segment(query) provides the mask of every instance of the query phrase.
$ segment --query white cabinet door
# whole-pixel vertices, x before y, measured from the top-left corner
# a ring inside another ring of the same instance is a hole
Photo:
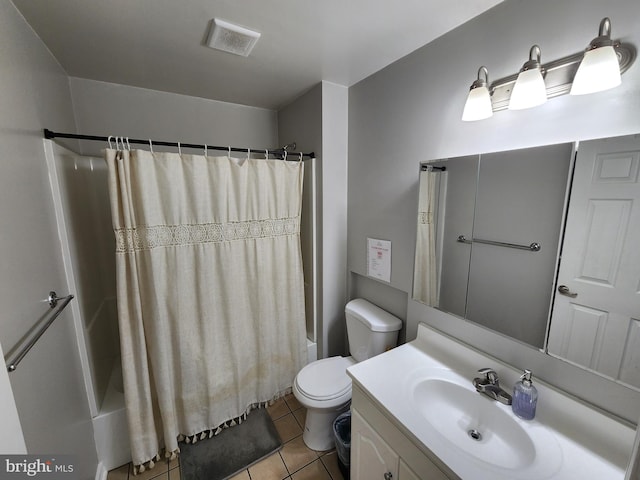
[[[423,480],[425,479],[421,479],[408,467],[404,461],[400,460],[399,469],[399,480]],[[447,477],[442,477],[445,478]]]
[[[356,410],[352,409],[351,434],[351,480],[398,480],[399,456],[371,427]]]
[[[556,294],[548,341],[549,353],[592,369],[624,383],[640,387],[640,256],[637,249],[640,244],[640,135],[581,142],[579,146],[567,219],[564,243],[557,284],[565,291]]]
[[[412,465],[413,469],[408,466],[401,457],[399,467],[398,480],[448,480],[448,478],[436,465],[425,459],[418,465]]]

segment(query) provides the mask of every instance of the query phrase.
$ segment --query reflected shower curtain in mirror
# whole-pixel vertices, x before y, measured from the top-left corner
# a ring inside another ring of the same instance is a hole
[[[126,405],[134,464],[140,472],[153,465],[163,451],[167,457],[178,453],[178,440],[186,436],[190,442],[217,434],[222,427],[242,420],[250,409],[285,394],[307,358],[302,264],[299,235],[303,170],[302,162],[230,158],[141,151],[119,151],[108,149],[105,154],[109,170],[109,188],[116,244],[117,296]]]
[[[419,199],[414,278],[414,286],[413,299],[427,305],[437,307],[439,303],[438,268],[436,253],[436,225],[437,193],[440,173],[429,171],[420,171]]]

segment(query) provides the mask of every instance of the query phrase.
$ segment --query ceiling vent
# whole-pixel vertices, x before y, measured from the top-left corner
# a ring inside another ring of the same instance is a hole
[[[207,44],[209,47],[237,55],[247,57],[259,39],[261,34],[243,27],[235,25],[220,19],[214,18],[211,23],[210,35]]]

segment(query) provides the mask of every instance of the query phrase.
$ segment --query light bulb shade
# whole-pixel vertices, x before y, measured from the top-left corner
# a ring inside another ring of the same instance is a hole
[[[493,114],[492,104],[489,91],[486,85],[470,89],[463,111],[462,121],[474,121],[488,118],[492,116]]]
[[[547,95],[546,86],[540,68],[521,71],[518,76],[510,97],[508,108],[511,110],[516,110],[525,109],[540,105],[547,101]]]
[[[586,52],[574,78],[570,92],[571,95],[580,95],[598,92],[613,88],[621,84],[620,65],[613,46],[608,45],[592,49]]]

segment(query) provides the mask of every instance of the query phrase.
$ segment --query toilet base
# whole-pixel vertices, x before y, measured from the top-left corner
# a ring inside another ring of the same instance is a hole
[[[330,410],[320,410],[307,408],[306,417],[303,435],[303,440],[306,446],[311,449],[317,451],[326,451],[335,448],[335,441],[333,431],[333,422],[340,414],[346,411],[350,408],[350,401],[348,403]]]

